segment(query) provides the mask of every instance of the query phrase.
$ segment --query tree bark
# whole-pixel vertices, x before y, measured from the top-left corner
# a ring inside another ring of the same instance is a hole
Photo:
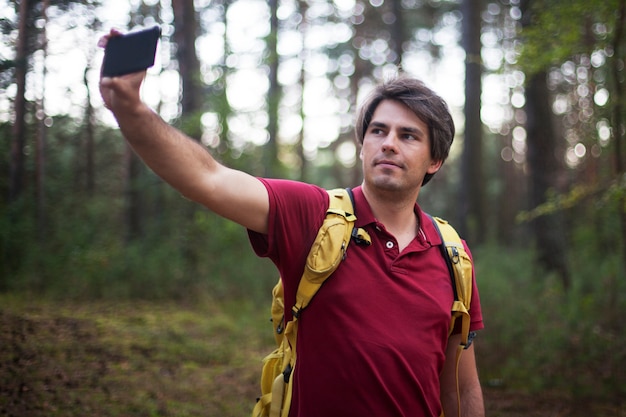
[[[484,191],[485,184],[482,169],[483,165],[482,150],[482,124],[480,114],[482,85],[481,44],[480,40],[481,30],[481,20],[480,13],[482,9],[475,0],[463,0],[462,5],[463,20],[462,29],[463,46],[466,54],[465,65],[465,104],[464,108],[465,122],[465,127],[461,171],[459,209],[459,231],[464,238],[473,243],[482,243],[487,233],[485,216]]]
[[[269,70],[269,88],[267,96],[268,124],[268,141],[264,148],[264,176],[273,177],[277,175],[277,167],[279,166],[278,155],[278,111],[280,99],[280,88],[278,82],[278,72],[279,60],[277,48],[278,26],[278,18],[277,14],[278,6],[278,0],[269,0],[268,3],[270,10],[270,32],[267,38],[268,64]]]
[[[42,0],[42,15],[44,19],[44,27],[41,29],[39,46],[43,54],[43,60],[40,77],[41,77],[41,88],[37,102],[37,113],[38,125],[36,143],[36,187],[37,224],[37,232],[40,243],[43,243],[47,232],[47,224],[46,191],[46,175],[47,131],[45,105],[46,60],[47,52],[47,35],[46,31],[47,19],[47,9],[49,4],[49,0]]]
[[[175,27],[174,38],[177,46],[176,57],[178,63],[182,86],[181,109],[183,117],[192,116],[202,108],[202,85],[200,75],[200,65],[199,60],[196,54],[195,45],[197,34],[197,26],[196,15],[193,0],[172,0],[172,7],[174,14],[174,23]],[[198,140],[201,134],[199,123],[194,123],[193,127],[186,125],[186,133]]]
[[[25,171],[25,161],[24,148],[26,144],[26,124],[25,120],[26,108],[25,90],[26,86],[26,76],[28,65],[28,40],[30,36],[28,23],[30,16],[30,2],[27,0],[20,1],[19,17],[18,36],[16,44],[15,73],[15,78],[17,90],[14,105],[14,114],[15,119],[13,124],[10,165],[9,182],[9,202],[16,201],[23,192]]]
[[[392,0],[390,6],[394,19],[393,23],[387,24],[388,25],[391,37],[391,48],[395,55],[392,61],[396,66],[400,67],[402,62],[403,50],[403,45],[405,41],[405,35],[404,22],[403,20],[401,0]]]
[[[527,159],[530,170],[530,197],[532,207],[536,207],[545,202],[548,191],[555,188],[560,174],[560,164],[555,155],[557,147],[555,134],[552,122],[552,112],[549,99],[550,92],[547,86],[545,72],[540,72],[531,76],[526,87],[527,139]],[[566,257],[566,243],[564,219],[560,213],[541,215],[532,221],[532,225],[539,263],[548,271],[556,272],[560,278],[563,286],[567,290],[570,286],[570,280]]]
[[[545,70],[532,74],[526,74],[527,80],[525,93],[526,97],[525,109],[527,118],[526,128],[527,134],[527,161],[529,168],[529,188],[531,208],[537,207],[546,201],[548,191],[556,188],[558,178],[561,172],[560,163],[556,155],[557,149],[557,141],[555,129],[553,124],[552,111],[550,100],[551,95],[547,85],[547,74]],[[540,216],[533,220],[531,226],[536,248],[538,261],[547,271],[554,272],[558,275],[565,291],[572,285],[566,258],[566,242],[564,218],[559,212]],[[522,0],[521,8],[523,15],[522,22],[523,28],[532,25],[531,0]]]
[[[141,198],[142,194],[139,188],[140,180],[140,174],[143,167],[142,163],[130,146],[126,142],[124,155],[125,177],[125,197],[124,201],[126,206],[124,211],[125,217],[124,221],[125,227],[125,232],[124,237],[127,244],[140,237],[142,233],[141,211]]]
[[[85,184],[87,195],[93,196],[95,192],[95,148],[94,119],[94,110],[91,101],[90,89],[86,88],[87,94],[85,106],[84,118],[85,140],[86,145],[85,154],[86,161]],[[86,68],[83,74],[83,81],[86,87],[88,86],[88,81],[87,76],[88,72],[88,68]]]
[[[616,14],[615,29],[615,37],[613,41],[614,58],[611,65],[612,73],[615,85],[614,90],[615,98],[614,100],[612,121],[613,129],[615,154],[614,163],[616,174],[616,178],[620,179],[626,172],[625,162],[626,128],[623,117],[626,97],[624,93],[624,81],[620,71],[623,71],[624,57],[623,45],[626,22],[626,0],[621,0],[619,10]],[[622,239],[621,245],[622,249],[622,262],[626,268],[626,196],[621,195],[619,207],[619,215]]]

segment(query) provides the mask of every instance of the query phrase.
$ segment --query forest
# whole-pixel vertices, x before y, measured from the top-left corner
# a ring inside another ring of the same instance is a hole
[[[159,25],[162,33],[154,66],[148,70],[142,93],[146,102],[165,120],[201,143],[221,162],[254,175],[302,180],[328,188],[356,186],[361,182],[359,151],[353,129],[356,108],[373,85],[399,72],[420,78],[448,101],[458,131],[448,161],[419,195],[422,209],[450,221],[472,248],[485,324],[477,339],[476,352],[488,416],[626,416],[626,0],[109,0],[0,0],[0,152],[0,306],[0,416],[135,415],[139,416],[246,415],[253,406],[262,358],[273,342],[266,317],[277,273],[270,261],[255,257],[244,229],[187,200],[147,169],[126,143],[97,91],[103,50],[96,43],[112,26],[125,32]]]

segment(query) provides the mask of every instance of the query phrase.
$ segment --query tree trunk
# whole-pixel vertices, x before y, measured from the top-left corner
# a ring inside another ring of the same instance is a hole
[[[391,48],[395,55],[392,61],[396,66],[400,67],[402,61],[403,51],[403,45],[405,41],[405,35],[404,22],[402,16],[402,9],[401,0],[392,0],[390,6],[394,21],[387,24],[390,32],[391,40]]]
[[[10,165],[9,182],[9,202],[16,201],[23,192],[25,171],[25,161],[24,148],[26,144],[26,124],[25,120],[26,108],[25,90],[26,86],[26,74],[28,66],[28,38],[30,37],[28,24],[30,12],[30,2],[27,0],[20,1],[19,18],[18,37],[16,42],[15,65],[15,78],[17,90],[14,105],[14,109],[15,119],[13,124]]]
[[[129,243],[140,237],[142,232],[141,211],[141,193],[139,188],[140,180],[140,174],[144,165],[127,142],[126,144],[124,156],[125,176],[124,180],[125,186],[125,192],[126,196],[124,200],[126,206],[124,211],[125,215],[124,223],[125,225],[125,242]]]
[[[515,226],[516,222],[515,217],[520,210],[527,209],[523,203],[526,202],[526,184],[527,180],[520,167],[513,161],[506,161],[498,156],[497,173],[502,184],[502,191],[498,193],[494,216],[496,219],[496,231],[495,235],[497,243],[501,245],[506,245],[512,242],[517,242],[528,239],[519,234],[525,230]],[[510,146],[510,137],[508,143]]]
[[[39,94],[37,101],[37,113],[38,125],[36,143],[36,185],[37,226],[37,232],[40,244],[44,242],[47,226],[46,215],[47,211],[46,206],[46,195],[45,191],[46,177],[46,153],[47,131],[45,105],[46,60],[47,52],[47,35],[46,33],[48,0],[43,0],[42,5],[42,15],[44,19],[44,25],[39,35],[40,39],[39,46],[43,54],[43,62],[40,70],[41,84]]]
[[[614,58],[611,65],[613,78],[615,84],[614,91],[615,99],[614,99],[612,120],[615,152],[614,164],[616,173],[615,178],[620,179],[626,172],[625,150],[626,144],[626,128],[623,117],[626,97],[624,93],[624,79],[620,72],[623,71],[624,58],[625,54],[623,50],[624,34],[626,22],[626,0],[621,0],[619,10],[616,14],[615,31],[615,37],[613,41]],[[619,215],[622,239],[621,245],[622,249],[622,262],[626,268],[626,196],[622,193],[619,206]]]
[[[173,0],[172,5],[174,16],[174,23],[175,27],[174,38],[177,46],[176,57],[178,63],[182,86],[182,95],[181,99],[182,113],[183,118],[195,115],[202,107],[202,84],[200,76],[200,64],[196,54],[195,45],[197,34],[197,26],[196,15],[193,0]],[[201,135],[201,128],[199,122],[195,121],[191,123],[185,123],[183,129],[189,135],[194,138],[199,139]]]
[[[300,181],[309,182],[311,177],[309,172],[311,164],[308,161],[304,147],[304,122],[305,118],[304,105],[304,93],[307,81],[305,68],[306,64],[306,59],[308,55],[306,44],[306,39],[309,26],[306,16],[308,8],[307,2],[302,0],[297,1],[299,14],[302,16],[302,20],[299,25],[299,30],[302,35],[302,40],[300,56],[301,65],[299,77],[300,94],[299,109],[299,115],[301,122],[301,128],[298,136],[297,147],[298,156],[300,161],[299,178]]]
[[[85,137],[86,148],[85,151],[86,162],[85,173],[85,185],[88,196],[93,196],[95,192],[95,147],[94,124],[94,110],[91,101],[90,89],[86,88],[87,94],[85,105],[84,121]],[[86,67],[83,76],[83,81],[87,88],[88,85],[87,73],[88,75],[88,67]]]
[[[268,141],[264,148],[264,176],[273,177],[277,175],[276,169],[279,165],[278,156],[278,110],[280,99],[280,89],[277,76],[279,63],[277,48],[278,24],[277,10],[278,8],[278,0],[269,0],[268,3],[270,10],[270,32],[267,38],[267,43],[269,74],[269,88],[267,96],[268,118]]]
[[[548,191],[556,187],[558,177],[560,173],[560,164],[555,155],[557,147],[556,138],[552,122],[552,112],[550,102],[550,92],[547,86],[545,72],[540,72],[531,76],[526,86],[527,142],[527,159],[530,170],[530,199],[532,207],[536,207],[545,202]],[[563,286],[567,290],[570,286],[570,280],[566,257],[566,238],[564,234],[565,228],[563,216],[559,213],[554,213],[540,216],[533,220],[532,226],[536,245],[538,260],[540,264],[549,271],[556,272],[560,278]]]
[[[481,62],[481,20],[480,13],[482,9],[475,0],[463,0],[462,5],[463,20],[462,29],[463,46],[466,54],[465,65],[466,76],[465,81],[465,104],[464,108],[465,120],[465,128],[461,170],[459,209],[460,210],[459,231],[464,238],[473,243],[482,243],[487,233],[485,216],[484,193],[485,184],[482,169],[483,162],[482,155],[482,124],[480,116],[482,87],[481,80],[482,73]]]
[[[527,74],[525,111],[527,119],[526,127],[527,135],[527,160],[529,168],[529,188],[531,208],[537,207],[546,201],[547,192],[551,189],[556,187],[558,177],[561,172],[560,163],[556,155],[557,149],[557,140],[552,118],[552,110],[550,100],[551,95],[547,85],[547,75],[544,70],[534,74]],[[564,217],[559,213],[540,216],[533,220],[531,225],[536,247],[538,262],[548,271],[557,273],[565,290],[569,289],[571,282],[566,257],[566,243]],[[522,25],[526,27],[532,24],[530,6],[531,0],[522,0],[521,9],[523,14]]]

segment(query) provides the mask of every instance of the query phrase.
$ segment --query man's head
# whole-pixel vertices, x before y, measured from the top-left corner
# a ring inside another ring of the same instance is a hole
[[[385,82],[375,88],[361,107],[356,122],[356,139],[362,144],[367,130],[377,106],[384,100],[394,100],[405,105],[429,127],[429,134],[432,158],[443,163],[448,156],[455,133],[454,123],[445,101],[420,81],[405,76],[401,76]],[[422,185],[426,184],[434,174],[427,174],[424,179]]]

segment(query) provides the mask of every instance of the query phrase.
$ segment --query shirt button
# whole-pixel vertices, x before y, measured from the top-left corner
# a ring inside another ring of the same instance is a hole
[[[390,249],[394,247],[394,243],[392,241],[388,241],[386,242],[386,246],[389,250]]]

